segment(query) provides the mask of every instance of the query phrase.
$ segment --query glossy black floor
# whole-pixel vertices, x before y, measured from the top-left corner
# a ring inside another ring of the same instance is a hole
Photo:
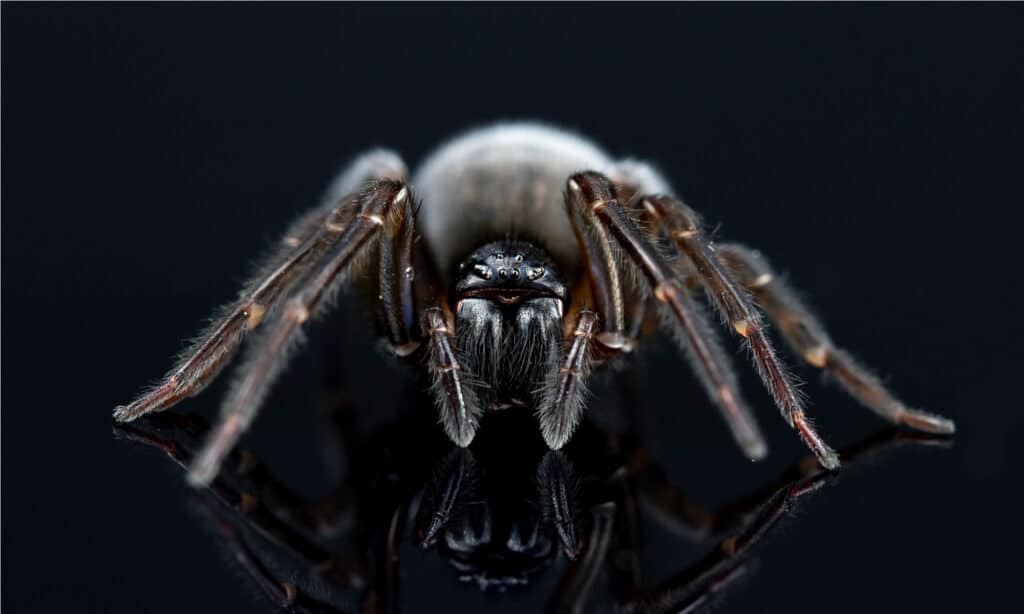
[[[802,289],[841,343],[876,368],[908,402],[955,418],[960,429],[950,447],[904,446],[842,470],[729,564],[713,600],[722,612],[1011,611],[1019,603],[1021,379],[1024,362],[1019,265],[1022,191],[1022,11],[1020,6],[794,6],[520,7],[4,5],[2,9],[3,182],[2,607],[9,612],[265,611],[274,609],[223,537],[234,518],[185,487],[182,473],[165,454],[114,435],[109,411],[169,367],[169,359],[215,305],[231,298],[251,259],[301,210],[312,203],[342,162],[371,145],[393,146],[412,163],[455,131],[501,118],[537,118],[586,133],[618,155],[636,155],[657,163],[721,236],[758,246]],[[375,353],[359,305],[346,305],[332,321],[314,327],[314,340],[281,382],[245,443],[288,486],[309,497],[326,496],[345,464],[331,441],[324,380],[341,378],[356,417],[350,449],[397,450],[412,484],[427,477],[448,449],[417,398],[418,381],[392,369]],[[655,342],[622,375],[600,382],[585,436],[565,454],[579,478],[591,475],[611,431],[640,446],[689,497],[712,508],[760,491],[807,454],[746,366],[741,377],[770,442],[771,455],[759,465],[744,461],[670,344]],[[399,547],[401,611],[535,611],[549,604],[564,566],[561,558],[504,593],[463,582],[437,551],[406,545]],[[507,426],[521,446],[501,439],[508,417],[489,422],[474,458],[501,467],[475,479],[502,501],[530,502],[541,452],[530,428]],[[800,368],[821,433],[842,449],[887,426],[807,369]],[[645,588],[679,576],[717,548],[715,540],[691,545],[642,515],[638,535]],[[219,383],[174,411],[212,417],[225,386]],[[599,573],[587,607],[604,612],[619,574]],[[367,483],[387,465],[362,454],[353,479]],[[290,582],[305,566],[277,569]],[[367,512],[377,532],[388,518]]]

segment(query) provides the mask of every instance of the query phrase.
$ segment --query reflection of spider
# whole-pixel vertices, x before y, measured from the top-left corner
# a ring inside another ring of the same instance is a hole
[[[394,353],[422,361],[433,376],[436,405],[448,436],[461,447],[473,441],[483,411],[523,405],[536,410],[547,445],[560,449],[575,430],[583,409],[586,379],[594,365],[631,350],[655,320],[647,307],[657,303],[711,398],[726,419],[738,444],[753,460],[765,455],[766,445],[738,389],[732,365],[690,291],[703,287],[713,306],[749,346],[755,366],[785,418],[828,470],[838,467],[839,459],[811,426],[792,379],[769,342],[755,298],[804,360],[833,374],[850,393],[888,420],[935,433],[951,433],[955,426],[948,419],[908,409],[844,352],[836,348],[821,326],[756,252],[737,245],[711,246],[695,213],[670,194],[667,184],[651,167],[635,162],[615,162],[585,140],[530,123],[484,129],[456,139],[433,154],[412,178],[424,205],[414,206],[403,163],[392,153],[377,151],[358,159],[336,183],[324,206],[300,218],[242,293],[184,355],[165,380],[128,405],[114,410],[121,422],[164,409],[202,389],[230,359],[248,331],[267,321],[224,404],[220,421],[189,473],[193,484],[207,484],[252,419],[308,319],[324,310],[345,276],[364,276],[374,269],[381,322]]]
[[[586,423],[563,453],[522,444],[532,425],[501,416],[501,430],[484,429],[486,445],[454,450],[439,436],[420,436],[425,421],[421,412],[376,433],[349,456],[349,478],[323,504],[309,505],[273,477],[266,467],[246,451],[231,455],[209,489],[198,493],[199,509],[236,562],[241,564],[276,605],[295,611],[394,612],[400,608],[400,578],[410,576],[409,565],[416,552],[404,546],[408,541],[433,550],[454,569],[459,579],[489,591],[530,585],[555,587],[551,596],[535,591],[530,597],[548,601],[551,612],[583,612],[598,603],[614,603],[621,612],[689,612],[706,605],[744,571],[750,550],[801,498],[834,477],[810,457],[754,492],[712,513],[677,490],[630,439],[607,435]],[[119,427],[124,436],[162,450],[183,467],[190,463],[206,428],[201,418],[167,415]],[[664,530],[689,540],[712,541],[713,549],[654,587],[647,586],[640,563],[644,542],[649,540],[652,519]],[[848,463],[901,443],[943,443],[945,439],[892,429],[843,451]],[[561,574],[556,583],[542,581],[546,573]]]

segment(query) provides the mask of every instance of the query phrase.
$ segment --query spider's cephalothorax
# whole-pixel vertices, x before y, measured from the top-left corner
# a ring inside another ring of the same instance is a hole
[[[324,310],[345,278],[375,277],[387,341],[396,354],[422,364],[431,376],[438,414],[448,436],[461,447],[471,444],[485,410],[524,405],[536,412],[545,441],[556,450],[569,440],[583,412],[585,383],[597,362],[636,348],[641,332],[663,326],[673,331],[698,378],[748,458],[763,457],[766,444],[739,390],[731,361],[692,290],[700,287],[711,305],[747,344],[760,377],[785,418],[828,470],[839,467],[838,458],[811,425],[793,380],[766,335],[765,316],[776,324],[782,337],[809,365],[829,371],[857,400],[892,422],[936,433],[953,433],[953,421],[906,407],[870,373],[834,344],[820,323],[757,252],[736,244],[711,245],[696,213],[672,195],[667,182],[650,166],[634,161],[616,161],[581,137],[537,124],[509,124],[473,131],[441,146],[418,170],[408,186],[406,169],[396,154],[378,150],[360,157],[334,182],[323,205],[298,219],[240,296],[188,351],[163,381],[114,413],[122,422],[165,408],[203,389],[232,357],[250,330],[263,328],[224,403],[221,421],[189,473],[193,484],[207,484],[252,419],[308,319]],[[662,242],[673,247],[667,254],[656,246]]]
[[[460,263],[456,272],[453,297],[458,345],[465,355],[461,365],[479,381],[481,403],[487,408],[500,409],[511,405],[534,406],[534,394],[551,371],[558,368],[559,348],[562,337],[562,320],[569,296],[555,263],[541,248],[529,243],[503,240],[485,244]]]

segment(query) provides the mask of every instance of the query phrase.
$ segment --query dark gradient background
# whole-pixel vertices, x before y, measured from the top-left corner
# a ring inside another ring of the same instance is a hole
[[[252,583],[222,553],[190,512],[183,479],[164,457],[112,438],[110,411],[170,366],[169,359],[215,305],[232,298],[250,262],[298,212],[314,203],[339,165],[370,145],[392,146],[413,164],[451,133],[500,118],[538,118],[586,133],[617,155],[635,155],[659,164],[678,190],[724,237],[760,247],[805,292],[839,341],[877,369],[908,402],[955,418],[960,429],[952,450],[908,449],[849,473],[805,504],[756,551],[751,572],[723,599],[723,612],[1010,611],[1019,604],[1021,480],[1016,456],[1024,431],[1019,392],[1022,366],[1021,274],[1023,13],[1020,6],[430,6],[27,5],[2,4],[3,185],[2,607],[7,612],[84,611],[111,612],[239,611],[268,609]],[[746,367],[742,382],[769,439],[772,454],[758,466],[743,461],[679,357],[664,343],[645,356],[643,413],[653,453],[680,487],[713,505],[744,493],[806,454]],[[326,344],[314,342],[283,379],[245,443],[311,495],[324,486],[317,394]],[[436,611],[442,607],[532,611],[545,601],[541,588],[487,596],[455,581],[428,552],[404,568],[405,611]],[[883,426],[877,418],[803,368],[820,431],[835,445],[849,444]],[[381,412],[395,404],[390,372],[363,338],[343,345],[355,399]],[[650,538],[649,578],[664,578],[700,553]],[[212,416],[225,387],[220,382],[181,409]]]

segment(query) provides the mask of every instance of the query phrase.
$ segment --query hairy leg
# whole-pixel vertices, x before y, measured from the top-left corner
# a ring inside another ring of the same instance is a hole
[[[767,447],[751,411],[741,397],[732,366],[707,318],[682,289],[673,302],[670,326],[699,380],[724,417],[735,440],[748,458],[757,459],[764,457]],[[603,305],[600,289],[611,285],[600,278],[608,269],[616,271],[615,278],[622,277],[621,269],[631,272],[633,267],[627,260],[636,257],[625,244],[616,256],[608,247],[608,264],[595,268],[591,244],[596,243],[595,236],[606,236],[615,233],[615,228],[607,226],[600,214],[581,200],[581,186],[571,178],[565,202],[575,233],[590,264],[588,272],[597,297],[596,306],[602,330],[606,330],[608,311]],[[651,254],[660,258],[644,233],[629,220],[637,239],[647,246]],[[607,180],[602,177],[603,202],[617,201]],[[649,274],[650,269],[643,260],[637,262],[642,274]],[[625,339],[620,329],[612,327],[611,334],[618,339]],[[633,314],[633,326],[642,325],[642,314]],[[628,220],[624,206],[620,212],[621,219]],[[597,336],[597,341],[607,347],[602,334]],[[578,177],[601,177],[597,175],[587,174]],[[667,270],[666,275],[671,277],[675,274]],[[654,290],[655,297],[665,302]],[[615,237],[621,245],[623,239]]]
[[[717,250],[722,260],[744,287],[754,296],[790,346],[810,364],[834,376],[846,391],[867,407],[889,421],[932,433],[951,434],[956,430],[954,422],[943,417],[909,408],[885,387],[879,379],[856,361],[845,351],[834,344],[824,327],[783,279],[776,275],[765,258],[755,251],[737,244],[722,244]]]
[[[714,289],[711,293],[717,307],[726,313],[735,330],[749,341],[758,371],[786,420],[814,452],[824,467],[831,469],[839,468],[839,459],[813,428],[803,410],[803,403],[791,378],[764,334],[756,312],[742,291],[736,292],[734,283],[714,257],[698,227],[688,228],[685,234],[669,226],[671,237],[684,240],[699,252],[683,251],[694,260],[703,281]],[[575,206],[588,209],[612,234],[646,276],[655,296],[669,308],[688,334],[691,344],[706,343],[693,322],[694,308],[681,281],[665,259],[647,237],[625,213],[613,193],[609,180],[601,174],[589,172],[575,175],[569,180],[569,192]]]
[[[338,281],[354,261],[363,259],[374,246],[383,226],[400,223],[408,209],[405,205],[409,197],[408,190],[400,183],[380,180],[358,195],[358,212],[323,257],[318,267],[302,282],[265,333],[251,349],[249,358],[242,368],[240,377],[232,388],[222,406],[220,421],[190,470],[189,481],[194,485],[207,485],[216,474],[223,459],[254,419],[267,392],[285,364],[288,352],[301,340],[301,326],[329,302],[339,285]]]
[[[397,156],[383,152],[372,152],[360,158],[336,181],[323,205],[308,212],[291,225],[272,254],[261,263],[250,281],[246,283],[237,300],[221,309],[211,323],[179,357],[175,365],[160,383],[145,391],[130,403],[114,409],[114,418],[119,421],[130,421],[148,413],[167,409],[186,397],[199,394],[233,358],[246,335],[275,313],[288,293],[340,236],[355,215],[357,204],[352,194],[367,181],[390,178],[403,179],[406,171]]]

